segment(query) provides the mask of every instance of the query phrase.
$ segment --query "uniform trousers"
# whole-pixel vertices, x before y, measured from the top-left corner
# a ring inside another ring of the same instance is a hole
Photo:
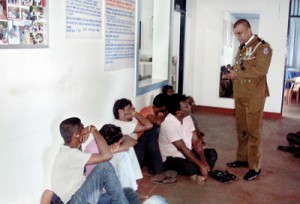
[[[237,161],[247,161],[249,165],[249,169],[253,169],[257,171],[261,168],[262,144],[262,128],[263,112],[265,101],[265,97],[260,98],[235,98],[235,109],[236,125],[238,138]]]

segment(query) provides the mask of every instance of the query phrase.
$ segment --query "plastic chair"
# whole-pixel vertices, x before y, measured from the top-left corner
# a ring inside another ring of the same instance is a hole
[[[295,94],[296,98],[296,104],[300,103],[299,102],[300,86],[300,77],[297,77],[293,83],[292,83],[291,87],[288,91],[287,96],[288,94],[288,104],[292,102],[292,98],[293,98]]]

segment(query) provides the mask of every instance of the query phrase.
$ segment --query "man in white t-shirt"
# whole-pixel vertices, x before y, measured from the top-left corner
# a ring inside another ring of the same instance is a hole
[[[139,162],[140,167],[147,165],[149,172],[155,175],[159,174],[163,172],[163,166],[158,144],[158,134],[156,129],[153,129],[153,124],[139,113],[135,111],[135,109],[132,104],[130,100],[125,98],[117,100],[114,104],[113,109],[113,113],[116,120],[112,121],[114,125],[121,127],[123,134],[128,134],[133,138],[137,140],[137,144],[134,146],[135,152]],[[139,135],[136,133],[143,133]]]
[[[106,195],[111,200],[110,203],[123,204],[127,204],[128,202],[124,194],[113,167],[108,161],[113,157],[110,149],[103,137],[93,125],[84,127],[79,118],[69,118],[61,122],[60,127],[60,133],[64,140],[64,144],[62,145],[54,163],[52,175],[52,187],[55,194],[59,196],[64,203],[86,203],[97,204]],[[90,133],[92,134],[97,143],[99,153],[86,153],[81,151],[81,146],[89,137]],[[93,164],[97,164],[89,176],[85,177],[84,174],[84,169],[85,165],[91,165]],[[131,192],[136,200],[137,198],[135,192]],[[104,189],[107,194],[102,194]]]
[[[208,171],[212,170],[217,159],[217,152],[213,149],[202,149],[202,142],[197,135],[197,132],[193,121],[189,113],[188,102],[187,104],[186,96],[179,94],[174,94],[170,96],[168,109],[169,113],[161,125],[159,137],[159,146],[163,161],[164,169],[167,170],[171,169],[177,171],[181,175],[190,176],[190,178],[198,183],[200,183],[208,177]]]

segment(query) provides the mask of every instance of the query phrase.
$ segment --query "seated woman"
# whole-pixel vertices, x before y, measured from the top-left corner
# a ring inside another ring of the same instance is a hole
[[[137,180],[143,177],[133,146],[138,142],[127,135],[122,135],[121,128],[112,124],[105,124],[99,131],[106,141],[109,146],[110,144],[111,152],[113,153],[113,157],[110,162],[114,167],[117,175],[120,181],[122,187],[129,187],[137,191],[138,186],[137,184]],[[94,153],[98,151],[95,139],[86,146],[85,152]],[[88,165],[85,172],[86,176],[94,169],[94,165]]]

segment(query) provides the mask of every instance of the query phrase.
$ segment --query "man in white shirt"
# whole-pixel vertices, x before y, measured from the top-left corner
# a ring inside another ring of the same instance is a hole
[[[200,183],[208,177],[208,171],[212,170],[217,159],[217,152],[213,149],[202,149],[202,142],[197,135],[194,123],[189,113],[188,102],[187,104],[186,96],[178,94],[173,94],[170,98],[169,108],[168,106],[169,113],[163,122],[162,121],[159,137],[159,146],[163,161],[164,169],[167,170],[171,169],[177,171],[181,175],[190,176],[190,178],[198,183]]]
[[[141,167],[147,165],[149,172],[155,175],[163,172],[163,166],[158,144],[158,134],[156,129],[153,129],[153,124],[139,113],[135,111],[135,109],[132,104],[130,100],[125,98],[123,98],[116,101],[113,108],[113,113],[116,120],[113,123],[118,126],[121,127],[123,134],[127,134],[137,140],[137,144],[134,147],[140,166]],[[138,135],[137,133],[143,133]]]
[[[64,144],[62,145],[54,163],[52,175],[52,187],[55,194],[59,196],[64,203],[86,203],[97,204],[103,194],[104,188],[110,199],[111,199],[111,203],[122,204],[127,204],[128,202],[124,194],[113,167],[108,161],[113,157],[109,147],[103,137],[93,125],[84,127],[79,118],[69,118],[61,122],[60,127],[60,133],[64,140]],[[99,153],[85,153],[81,151],[81,146],[89,137],[91,132],[97,143]],[[94,164],[98,164],[93,170],[88,177],[84,177],[84,169],[85,165],[91,165]]]

